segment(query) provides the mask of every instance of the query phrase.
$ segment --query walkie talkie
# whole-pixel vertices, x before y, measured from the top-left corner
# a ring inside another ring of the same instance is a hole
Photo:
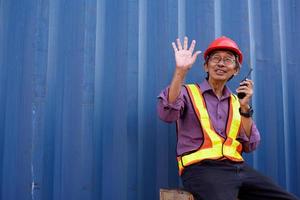
[[[239,99],[242,99],[247,95],[243,92],[238,93],[237,95]],[[247,75],[241,82],[242,82],[249,78],[250,75],[253,69],[254,68],[250,68],[250,69]],[[239,85],[241,86],[245,86],[247,84],[241,84],[243,85]]]

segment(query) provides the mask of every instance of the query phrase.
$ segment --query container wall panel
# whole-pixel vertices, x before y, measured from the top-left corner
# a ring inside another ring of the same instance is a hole
[[[182,187],[177,172],[175,153],[176,140],[175,125],[162,123],[158,118],[156,112],[156,103],[159,92],[171,82],[175,64],[171,43],[178,37],[186,36],[197,41],[197,49],[203,51],[214,38],[225,35],[237,41],[244,54],[244,62],[239,76],[228,82],[233,91],[251,67],[254,69],[251,77],[255,83],[255,92],[252,102],[255,112],[254,117],[261,134],[261,143],[258,149],[253,153],[245,155],[247,162],[255,168],[273,179],[284,188],[300,197],[300,103],[300,80],[298,76],[300,72],[300,23],[300,2],[296,0],[228,0],[72,0],[29,0],[24,2],[16,0],[0,0],[0,184],[0,199],[11,200],[97,200],[142,200],[159,199],[159,188],[171,188]],[[201,55],[186,78],[186,82],[201,81],[206,75],[203,70],[203,60]]]

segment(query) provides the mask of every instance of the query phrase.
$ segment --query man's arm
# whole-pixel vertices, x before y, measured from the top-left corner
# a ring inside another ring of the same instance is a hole
[[[176,64],[174,74],[169,88],[165,89],[158,97],[157,111],[160,118],[164,121],[169,122],[173,122],[177,120],[180,116],[184,109],[184,101],[183,96],[181,93],[182,86],[184,83],[185,76],[196,60],[201,51],[194,52],[196,42],[194,39],[188,49],[188,39],[186,36],[184,39],[183,47],[178,37],[176,41],[177,45],[173,42],[172,44],[174,52],[175,60]]]
[[[188,39],[186,36],[184,39],[184,43],[183,48],[180,41],[178,37],[176,41],[177,43],[177,47],[174,41],[172,44],[174,52],[176,64],[175,70],[172,81],[170,86],[168,100],[170,103],[174,102],[179,95],[181,90],[182,85],[184,84],[184,80],[186,75],[188,71],[196,61],[197,57],[201,52],[202,51],[197,51],[193,54],[196,42],[197,41],[193,40],[190,46],[190,48],[188,48]]]
[[[251,152],[255,150],[258,146],[260,142],[260,134],[256,126],[255,122],[252,122],[252,124],[250,132],[251,132],[249,137],[247,136],[243,127],[241,127],[240,132],[238,138],[238,140],[242,143],[243,147],[243,151],[246,152]]]
[[[242,92],[246,94],[246,95],[243,99],[239,99],[240,104],[240,108],[241,112],[245,113],[249,112],[250,108],[250,101],[252,97],[253,93],[253,81],[248,79],[244,80],[246,81],[241,82],[239,87],[237,88],[236,92],[238,93]],[[241,116],[241,120],[242,126],[248,138],[250,138],[251,134],[251,129],[253,122],[252,117],[247,117]]]

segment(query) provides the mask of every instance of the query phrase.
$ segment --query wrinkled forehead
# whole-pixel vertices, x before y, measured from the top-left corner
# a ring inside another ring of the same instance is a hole
[[[223,54],[223,56],[233,57],[234,59],[235,55],[233,52],[226,50],[215,50],[217,51],[213,51],[210,55],[211,56],[215,55],[219,55]]]

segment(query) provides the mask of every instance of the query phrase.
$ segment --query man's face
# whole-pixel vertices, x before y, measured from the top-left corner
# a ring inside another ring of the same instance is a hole
[[[234,55],[229,51],[227,51],[219,50],[212,53],[209,58],[208,62],[204,65],[205,70],[209,75],[209,79],[210,79],[214,81],[227,81],[234,75],[238,74],[239,70],[239,68],[236,63],[236,59]]]

